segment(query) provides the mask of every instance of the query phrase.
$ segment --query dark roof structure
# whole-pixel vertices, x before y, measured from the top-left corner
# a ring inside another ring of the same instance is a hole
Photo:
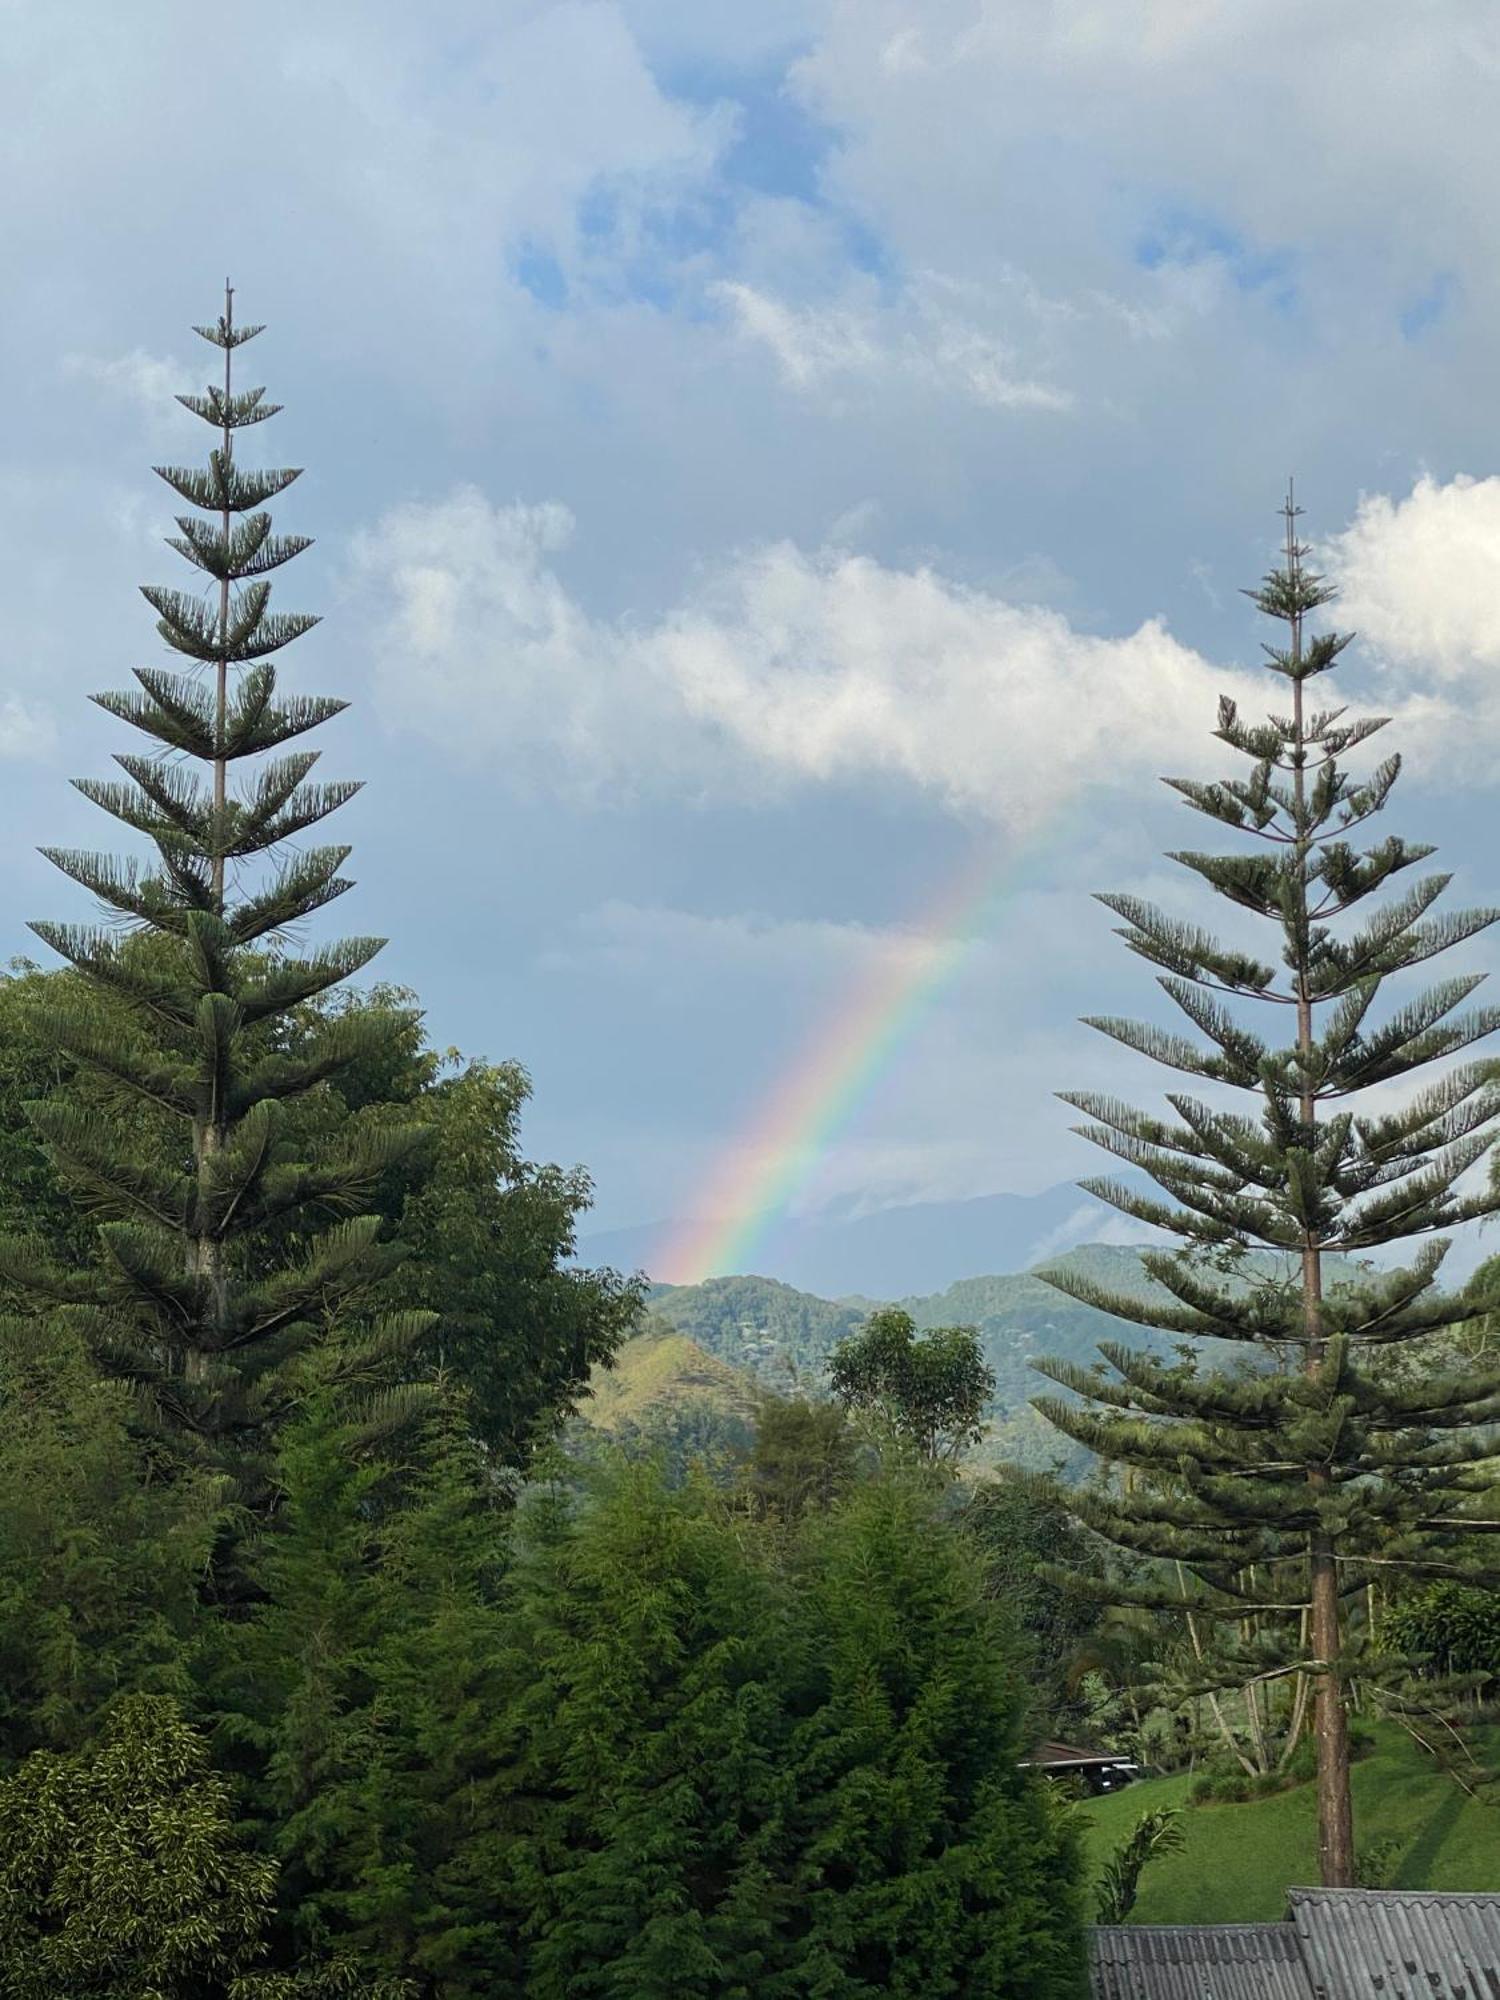
[[[1280,1923],[1219,1926],[1100,1926],[1093,1932],[1092,1981],[1093,2000],[1500,2000],[1500,1894],[1435,1892],[1295,1889],[1288,1891],[1289,1919]]]
[[[1049,1771],[1062,1771],[1103,1767],[1134,1771],[1138,1767],[1121,1753],[1086,1749],[1055,1741],[1046,1741],[1036,1747],[1028,1758],[1022,1761],[1022,1768],[1036,1768]]]
[[[1290,1919],[1314,1976],[1313,1990],[1320,2000],[1434,2000],[1500,2000],[1500,1895],[1483,1893],[1295,1890],[1288,1891]]]
[[[1092,1991],[1095,2000],[1312,2000],[1315,1990],[1309,1983],[1297,1935],[1289,1923],[1216,1926],[1100,1926],[1093,1932]]]

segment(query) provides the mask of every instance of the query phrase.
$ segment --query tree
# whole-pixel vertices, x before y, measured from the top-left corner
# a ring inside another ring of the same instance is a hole
[[[371,1976],[439,1980],[452,1997],[498,1993],[514,1946],[497,1899],[495,1840],[507,1821],[497,1775],[510,1686],[499,1595],[508,1560],[504,1500],[459,1404],[451,1397],[395,1438],[341,1416],[332,1398],[313,1399],[282,1432],[275,1461],[279,1508],[264,1542],[261,1602],[220,1651],[215,1688],[224,1739],[241,1745],[251,1802],[281,1869],[276,1955],[295,1960],[329,1951]]]
[[[206,1745],[169,1697],[135,1694],[116,1703],[97,1741],[67,1756],[37,1751],[0,1784],[0,2000],[296,2000],[410,2000],[411,1989],[399,1981],[363,1977],[339,1959],[304,1963],[282,1974],[262,1969],[277,1875],[275,1861],[251,1851],[226,1778],[211,1769]]]
[[[1125,894],[1101,898],[1200,1038],[1110,1017],[1090,1023],[1129,1048],[1252,1102],[1232,1111],[1174,1091],[1166,1119],[1097,1094],[1067,1096],[1089,1121],[1085,1135],[1154,1181],[1164,1197],[1109,1177],[1084,1185],[1130,1215],[1184,1238],[1189,1250],[1144,1253],[1152,1296],[1114,1294],[1063,1268],[1050,1281],[1077,1299],[1181,1338],[1185,1357],[1173,1365],[1117,1343],[1102,1348],[1107,1373],[1049,1362],[1043,1371],[1083,1400],[1042,1399],[1038,1405],[1057,1427],[1131,1473],[1129,1488],[1075,1502],[1086,1520],[1155,1564],[1123,1599],[1176,1612],[1191,1634],[1188,1694],[1311,1682],[1315,1703],[1320,1867],[1325,1885],[1354,1882],[1347,1704],[1357,1663],[1346,1606],[1372,1576],[1404,1562],[1420,1573],[1446,1564],[1432,1531],[1460,1525],[1470,1471],[1500,1410],[1500,1364],[1455,1365],[1445,1332],[1492,1309],[1493,1293],[1448,1297],[1435,1288],[1446,1243],[1428,1243],[1405,1270],[1327,1267],[1328,1258],[1435,1233],[1500,1209],[1500,1195],[1463,1193],[1459,1183],[1490,1147],[1500,1096],[1487,1065],[1469,1060],[1376,1104],[1365,1093],[1445,1063],[1500,1024],[1500,1009],[1462,1010],[1479,976],[1454,977],[1386,1012],[1378,1003],[1390,978],[1468,939],[1495,920],[1495,910],[1431,914],[1449,878],[1430,874],[1349,926],[1343,921],[1433,850],[1393,836],[1361,851],[1348,838],[1386,805],[1400,768],[1394,755],[1359,779],[1341,761],[1384,723],[1309,704],[1308,685],[1332,669],[1348,640],[1308,624],[1334,594],[1307,566],[1289,497],[1284,557],[1252,597],[1287,633],[1267,662],[1290,695],[1290,713],[1252,724],[1225,698],[1216,735],[1249,762],[1248,774],[1211,782],[1167,780],[1191,808],[1261,843],[1250,854],[1175,853],[1173,860],[1276,933],[1280,966]],[[1275,1009],[1289,1033],[1279,1044],[1251,1032],[1229,1000]],[[1192,1350],[1202,1337],[1240,1342],[1247,1366],[1212,1368]]]
[[[235,1829],[227,1781],[210,1771],[205,1746],[168,1698],[136,1695],[119,1703],[97,1745],[66,1758],[38,1751],[0,1785],[0,1995],[11,2000],[195,2000],[221,1994],[258,1959],[275,1885],[275,1863],[247,1851]]]
[[[592,1189],[585,1172],[529,1162],[521,1152],[518,1125],[531,1085],[520,1066],[461,1059],[452,1051],[416,1102],[432,1140],[418,1173],[408,1175],[400,1204],[387,1210],[406,1259],[389,1287],[391,1304],[435,1312],[435,1364],[465,1386],[471,1422],[490,1448],[507,1464],[524,1467],[535,1444],[571,1413],[595,1366],[607,1364],[640,1317],[642,1286],[611,1271],[570,1267],[577,1217],[588,1205]]]
[[[1041,1782],[1023,1769],[1027,1704],[1004,1611],[986,1598],[969,1548],[922,1477],[872,1480],[765,1536],[706,1481],[670,1489],[656,1466],[608,1466],[587,1492],[537,1488],[515,1514],[505,1786],[512,1832],[492,1845],[489,1880],[500,1883],[522,1947],[515,1990],[534,2000],[630,1995],[630,2000],[793,2000],[1005,1993],[1012,2000],[1072,2000],[1082,1985],[1081,1913],[1074,1837]]]
[[[655,1466],[621,1465],[583,1505],[564,1494],[542,1495],[519,1515],[512,1640],[517,1671],[510,1786],[519,1799],[536,1802],[514,1845],[509,1872],[512,1910],[531,1938],[522,1990],[533,2000],[631,1995],[633,2000],[769,2000],[780,1991],[777,1922],[787,1891],[781,1850],[784,1636],[770,1577],[758,1568],[730,1519],[699,1489],[669,1490]]]
[[[788,1921],[795,1944],[796,1991],[832,2000],[1002,1994],[1009,2000],[1072,2000],[1084,1987],[1078,1857],[1070,1823],[1043,1781],[1020,1766],[1029,1746],[1030,1706],[1007,1613],[987,1595],[967,1537],[942,1517],[929,1481],[908,1474],[862,1483],[831,1513],[807,1516],[795,1574],[793,1735],[788,1749],[790,1837],[795,1869]]]
[[[91,1735],[106,1704],[126,1691],[185,1692],[199,1626],[198,1590],[230,1499],[222,1479],[195,1471],[167,1480],[149,1443],[136,1434],[132,1401],[124,1385],[101,1380],[67,1327],[39,1318],[0,1323],[0,1770],[36,1749],[73,1750]]]
[[[752,1449],[741,1476],[741,1489],[757,1516],[795,1524],[809,1511],[827,1509],[846,1491],[858,1473],[859,1443],[843,1410],[834,1405],[795,1398],[764,1397],[757,1411]]]
[[[1034,1692],[1039,1732],[1061,1730],[1061,1712],[1073,1704],[1080,1650],[1096,1636],[1102,1610],[1096,1595],[1078,1587],[1081,1579],[1098,1583],[1105,1574],[1101,1543],[1079,1525],[1072,1508],[1030,1479],[1003,1477],[973,1483],[956,1518],[978,1547],[986,1589],[1006,1610],[1027,1647],[1027,1678]]]
[[[994,1388],[994,1374],[983,1362],[976,1330],[970,1327],[936,1328],[918,1337],[910,1314],[892,1306],[873,1313],[864,1328],[839,1342],[829,1359],[829,1378],[835,1400],[847,1411],[866,1417],[880,1433],[933,1462],[951,1464],[983,1435],[983,1414]]]
[[[99,1220],[93,1268],[58,1263],[44,1242],[11,1239],[0,1253],[0,1275],[23,1294],[74,1316],[105,1370],[136,1385],[165,1429],[192,1449],[246,1470],[299,1394],[299,1364],[312,1350],[350,1376],[418,1338],[419,1317],[392,1318],[335,1353],[332,1335],[354,1300],[365,1300],[393,1262],[378,1217],[360,1209],[381,1171],[419,1142],[420,1132],[396,1124],[361,1132],[357,1144],[304,1153],[289,1141],[287,1106],[369,1051],[382,1026],[356,1011],[327,1015],[294,1055],[277,1046],[277,1025],[368,963],[380,941],[364,937],[294,956],[280,941],[347,889],[344,846],[287,846],[339,807],[358,786],[311,782],[317,751],[275,756],[235,790],[230,772],[303,736],[346,706],[339,700],[280,692],[274,658],[318,622],[312,616],[271,610],[269,575],[309,546],[307,537],[276,535],[263,504],[298,477],[294,469],[249,469],[239,461],[238,434],[276,414],[260,389],[233,388],[233,356],[262,328],[236,324],[228,288],[222,317],[196,331],[223,355],[223,384],[177,399],[218,434],[206,468],[157,468],[188,508],[168,544],[208,582],[210,597],[146,586],[160,638],[185,667],[138,669],[136,690],[98,696],[99,705],[149,738],[152,753],[118,756],[125,781],[77,780],[83,794],[153,844],[153,864],[51,849],[50,858],[113,913],[114,926],[34,925],[81,977],[47,1018],[56,1049],[101,1081],[97,1102],[86,1108],[63,1093],[34,1102],[29,1115],[67,1184]],[[297,1258],[277,1258],[289,1218],[336,1206],[344,1217]]]

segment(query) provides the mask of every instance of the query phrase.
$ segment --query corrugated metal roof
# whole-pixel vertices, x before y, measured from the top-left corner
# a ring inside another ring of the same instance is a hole
[[[1294,1889],[1288,1892],[1290,1914],[1317,2000],[1500,2000],[1500,1894]]]
[[[1092,1990],[1096,2000],[1317,2000],[1306,1972],[1296,1930],[1284,1923],[1220,1926],[1098,1926],[1092,1933]]]

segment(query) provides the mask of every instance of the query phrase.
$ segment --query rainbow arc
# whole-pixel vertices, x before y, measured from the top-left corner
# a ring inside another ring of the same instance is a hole
[[[994,908],[1011,892],[1033,842],[997,857],[988,848],[971,855],[899,946],[841,993],[726,1147],[702,1192],[702,1216],[666,1237],[652,1260],[652,1275],[667,1283],[696,1283],[713,1276],[744,1271],[790,1203],[810,1184],[833,1141],[853,1122],[900,1049],[907,1045],[978,943],[989,935]]]

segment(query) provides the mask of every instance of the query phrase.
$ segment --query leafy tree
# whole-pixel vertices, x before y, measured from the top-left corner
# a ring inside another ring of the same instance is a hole
[[[1059,1729],[1063,1712],[1076,1704],[1074,1682],[1083,1651],[1098,1633],[1102,1608],[1095,1592],[1079,1587],[1080,1581],[1101,1582],[1106,1570],[1099,1540],[1080,1526],[1070,1507],[1031,1481],[1000,1477],[975,1484],[956,1519],[979,1549],[987,1591],[1005,1608],[1027,1647],[1027,1678],[1033,1690],[1038,1722]]]
[[[358,1052],[331,1076],[281,1107],[281,1142],[300,1158],[349,1155],[385,1146],[387,1133],[422,1126],[427,1144],[395,1153],[362,1197],[395,1261],[377,1295],[383,1310],[431,1310],[438,1315],[433,1337],[406,1367],[422,1378],[440,1371],[467,1387],[472,1422],[505,1462],[523,1464],[533,1444],[566,1414],[595,1366],[608,1360],[636,1321],[640,1287],[610,1271],[584,1271],[570,1266],[577,1219],[591,1196],[586,1174],[528,1161],[520,1149],[520,1123],[530,1086],[521,1068],[441,1056],[429,1046],[415,995],[381,985],[316,997],[261,1030],[268,1049],[288,1063],[309,1061],[331,1032],[353,1036]],[[94,1224],[70,1194],[23,1108],[43,1090],[88,1120],[130,1125],[132,1146],[141,1156],[171,1161],[173,1125],[57,1047],[49,1019],[87,1000],[116,1035],[130,1034],[130,1008],[109,994],[90,994],[79,974],[17,965],[0,983],[0,1233],[25,1228],[63,1264],[87,1263],[95,1241]],[[335,1192],[268,1220],[257,1254],[269,1265],[306,1261],[322,1236],[346,1222],[347,1204]],[[364,1314],[357,1299],[346,1317]]]
[[[250,1624],[236,1627],[217,1681],[225,1737],[243,1743],[264,1834],[282,1867],[277,1953],[293,1959],[330,1950],[369,1973],[438,1982],[452,1996],[497,1992],[511,1953],[510,1932],[497,1924],[494,1836],[505,1806],[496,1794],[497,1740],[506,1712],[506,1640],[497,1609],[506,1551],[501,1499],[483,1453],[455,1407],[437,1408],[398,1456],[379,1432],[343,1417],[321,1397],[285,1429],[277,1456],[278,1507],[263,1566],[264,1600]]]
[[[274,1890],[275,1863],[247,1851],[236,1834],[227,1781],[209,1770],[206,1747],[168,1698],[134,1694],[119,1703],[97,1745],[67,1758],[39,1751],[0,1784],[0,1996],[13,2000],[203,2000],[222,1993],[257,1961]]]
[[[790,1990],[778,1976],[777,1921],[787,1890],[778,1855],[785,1781],[778,1754],[782,1739],[782,1631],[769,1580],[754,1566],[730,1520],[693,1489],[669,1491],[653,1466],[626,1465],[585,1507],[557,1495],[522,1513],[523,1543],[515,1580],[513,1644],[527,1671],[515,1712],[516,1748],[512,1784],[523,1796],[546,1804],[512,1850],[512,1905],[531,1937],[524,1990],[531,2000],[584,2000],[593,1994],[643,2000],[761,2000]]]
[[[37,1748],[72,1749],[89,1736],[104,1705],[124,1690],[184,1691],[198,1624],[198,1583],[209,1560],[228,1500],[222,1481],[207,1475],[161,1479],[150,1448],[135,1433],[132,1402],[123,1385],[101,1380],[67,1327],[34,1318],[0,1325],[0,1769]]]
[[[1220,781],[1168,780],[1191,808],[1259,843],[1259,852],[1173,856],[1229,903],[1275,933],[1276,957],[1252,953],[1127,895],[1102,898],[1199,1037],[1107,1017],[1091,1025],[1158,1062],[1250,1101],[1235,1111],[1174,1091],[1164,1118],[1098,1094],[1072,1096],[1091,1139],[1155,1181],[1162,1195],[1110,1178],[1085,1185],[1129,1214],[1184,1238],[1190,1250],[1144,1254],[1155,1293],[1126,1296],[1059,1269],[1051,1281],[1077,1299],[1180,1338],[1185,1356],[1174,1364],[1111,1342],[1099,1371],[1051,1362],[1044,1371],[1082,1400],[1046,1399],[1038,1405],[1061,1430],[1132,1473],[1127,1488],[1079,1500],[1084,1519],[1155,1565],[1117,1596],[1177,1613],[1190,1635],[1179,1693],[1208,1695],[1293,1681],[1315,1692],[1321,1878],[1340,1887],[1355,1879],[1347,1711],[1351,1673],[1376,1671],[1357,1651],[1345,1608],[1381,1565],[1443,1566],[1433,1531],[1460,1526],[1472,1468],[1500,1411],[1500,1361],[1456,1366],[1445,1333],[1491,1309],[1494,1295],[1446,1296],[1436,1288],[1445,1242],[1427,1244],[1405,1270],[1325,1269],[1325,1259],[1435,1233],[1500,1209],[1500,1195],[1462,1192],[1463,1177],[1489,1150],[1500,1092],[1483,1062],[1452,1065],[1380,1106],[1365,1093],[1443,1064],[1500,1024],[1500,1009],[1462,1010],[1479,976],[1454,977],[1388,1011],[1380,1004],[1387,980],[1482,931],[1496,911],[1431,914],[1449,877],[1430,874],[1372,911],[1362,906],[1433,851],[1393,835],[1361,851],[1349,838],[1385,806],[1400,769],[1396,756],[1356,778],[1342,760],[1383,722],[1309,704],[1308,685],[1333,667],[1347,640],[1308,625],[1333,594],[1307,566],[1288,499],[1285,556],[1254,597],[1287,634],[1267,657],[1291,710],[1254,724],[1222,700],[1217,737],[1248,761],[1247,773]],[[1246,1026],[1234,1003],[1251,1000],[1288,1024],[1285,1039],[1267,1041]],[[1196,1344],[1208,1337],[1240,1343],[1246,1367],[1213,1365]]]
[[[392,1304],[436,1312],[435,1364],[465,1386],[472,1423],[490,1448],[507,1464],[524,1466],[535,1443],[574,1409],[595,1367],[607,1363],[637,1322],[642,1286],[611,1271],[573,1268],[576,1218],[588,1206],[592,1188],[584,1171],[531,1163],[522,1156],[518,1125],[531,1086],[518,1065],[463,1061],[451,1053],[446,1066],[423,1090],[417,1102],[433,1145],[399,1203],[386,1210],[407,1257],[389,1289]]]
[[[411,1989],[399,1980],[365,1977],[338,1958],[305,1963],[280,1974],[262,1967],[277,1871],[274,1860],[251,1852],[233,1812],[230,1782],[210,1767],[206,1745],[168,1697],[136,1694],[117,1703],[96,1743],[68,1756],[37,1752],[0,1785],[0,2000],[410,2000]]]
[[[1475,1676],[1490,1684],[1500,1679],[1500,1592],[1444,1577],[1397,1602],[1383,1622],[1380,1634],[1382,1646],[1397,1653],[1421,1656],[1426,1671],[1444,1676]]]
[[[898,1307],[878,1309],[860,1331],[841,1340],[829,1359],[829,1378],[834,1398],[845,1410],[867,1418],[883,1436],[904,1445],[929,1461],[951,1464],[983,1435],[983,1416],[996,1379],[983,1360],[976,1331],[970,1327],[935,1328],[918,1337],[911,1315]]]
[[[967,1539],[938,1517],[924,1482],[888,1478],[860,1485],[831,1514],[808,1517],[793,1625],[801,1683],[789,1761],[796,1892],[791,1909],[798,1991],[838,2000],[1003,1994],[1010,2000],[1072,2000],[1083,1988],[1078,1862],[1071,1829],[1042,1782],[1019,1766],[1028,1746],[1029,1702],[1016,1668],[1013,1634],[1003,1610],[986,1596]]]
[[[752,1450],[741,1481],[744,1494],[757,1515],[795,1524],[809,1511],[827,1509],[847,1490],[858,1472],[858,1441],[843,1410],[833,1404],[811,1402],[803,1399],[766,1397],[758,1410]]]
[[[357,786],[312,782],[316,751],[276,755],[235,789],[230,776],[338,714],[342,701],[280,692],[274,658],[318,621],[270,609],[270,574],[307,547],[307,537],[276,535],[263,504],[298,476],[290,469],[250,469],[239,460],[238,434],[276,413],[262,390],[233,387],[233,357],[261,328],[236,324],[228,290],[222,317],[197,331],[223,355],[223,383],[178,399],[217,433],[206,469],[157,468],[188,507],[169,545],[209,583],[211,598],[147,586],[160,637],[183,669],[140,668],[135,691],[98,696],[100,705],[148,738],[150,753],[119,756],[124,781],[78,780],[82,793],[152,843],[153,864],[51,849],[50,858],[113,913],[114,926],[34,925],[80,976],[47,1015],[54,1048],[107,1084],[94,1106],[57,1092],[32,1104],[29,1115],[68,1184],[98,1218],[98,1255],[89,1268],[58,1261],[45,1241],[11,1239],[0,1254],[3,1278],[26,1295],[71,1312],[106,1371],[135,1385],[167,1433],[210,1458],[248,1470],[301,1390],[299,1368],[314,1350],[347,1375],[417,1339],[418,1318],[389,1319],[359,1342],[331,1340],[342,1315],[390,1270],[379,1217],[360,1211],[369,1188],[421,1135],[402,1126],[361,1133],[358,1145],[307,1154],[289,1142],[286,1106],[370,1050],[372,1021],[356,1012],[331,1016],[295,1056],[275,1047],[274,1026],[369,962],[380,942],[366,937],[293,956],[277,942],[347,889],[344,846],[287,847],[341,805]],[[291,1262],[270,1254],[288,1219],[315,1206],[338,1206],[345,1218]],[[143,1144],[139,1116],[115,1109],[124,1098],[173,1136],[165,1149]]]
[[[60,1260],[75,1263],[88,1260],[94,1245],[93,1228],[64,1187],[23,1107],[66,1086],[75,1066],[55,1041],[45,1017],[58,975],[49,977],[21,958],[0,974],[0,1238],[27,1234],[50,1244]],[[23,1303],[0,1272],[0,1294],[11,1307]]]

